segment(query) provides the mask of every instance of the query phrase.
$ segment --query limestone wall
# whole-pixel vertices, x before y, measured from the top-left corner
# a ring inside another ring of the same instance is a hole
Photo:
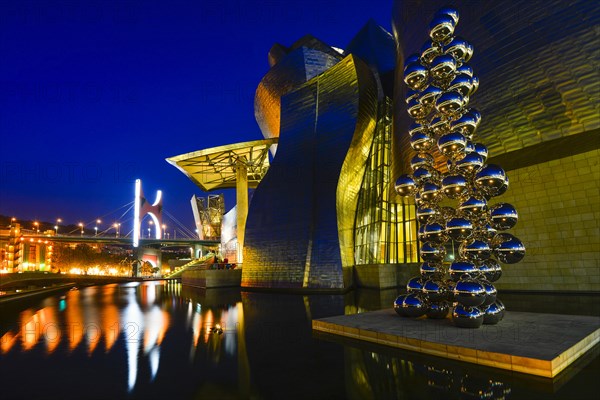
[[[499,289],[600,291],[600,149],[591,151],[507,172],[510,180],[509,190],[502,196],[492,199],[489,203],[507,202],[515,206],[519,214],[519,222],[514,228],[508,231],[522,240],[527,248],[526,256],[520,263],[509,265],[503,264],[503,277],[494,284]]]

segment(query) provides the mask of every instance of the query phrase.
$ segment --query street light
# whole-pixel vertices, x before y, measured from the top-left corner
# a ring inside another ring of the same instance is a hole
[[[95,236],[97,236],[98,232],[98,228],[96,225],[94,228],[95,232]]]
[[[151,220],[149,221],[148,234],[148,238],[152,237],[151,236],[151,228],[153,224],[153,221]]]
[[[162,237],[164,238],[166,234],[166,225],[164,224],[162,224]]]
[[[81,236],[83,236],[84,232],[84,224],[80,222],[78,225],[81,229]]]
[[[17,218],[13,217],[11,219],[11,226],[10,226],[12,229],[12,225],[16,222],[16,219]]]
[[[56,235],[58,235],[58,228],[60,223],[62,223],[62,219],[60,218],[59,217],[56,221],[55,230]]]
[[[120,231],[120,225],[122,224],[118,223],[114,223],[113,226],[115,229],[115,237],[119,237]]]

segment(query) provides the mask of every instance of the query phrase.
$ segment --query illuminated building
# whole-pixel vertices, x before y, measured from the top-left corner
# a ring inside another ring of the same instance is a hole
[[[32,238],[26,239],[22,238],[21,226],[17,223],[13,223],[9,229],[0,231],[0,236],[4,237],[0,244],[1,248],[0,253],[0,273],[6,273],[30,271],[51,271],[53,264],[53,243],[50,239]]]
[[[289,48],[276,44],[269,53],[270,69],[258,85],[255,101],[255,116],[266,140],[278,140],[273,159],[255,189],[246,214],[240,208],[238,190],[237,225],[238,246],[241,248],[240,233],[244,234],[242,286],[310,290],[345,290],[353,286],[355,275],[359,284],[381,286],[379,275],[384,273],[387,286],[396,286],[403,264],[417,262],[414,207],[402,203],[391,191],[392,173],[392,114],[393,73],[395,66],[395,45],[391,35],[371,21],[357,35],[344,50],[336,49],[311,36],[305,36]],[[207,154],[221,154],[229,147],[223,146],[168,159],[202,188],[210,190],[204,182],[214,179],[215,164],[198,158]],[[239,221],[241,213],[246,219],[244,231]],[[229,172],[229,177],[240,180],[240,175]],[[225,183],[231,181],[223,176],[216,176]]]
[[[502,165],[510,180],[509,191],[489,203],[508,202],[519,210],[519,221],[513,233],[525,243],[527,254],[520,264],[503,265],[503,275],[497,285],[498,289],[599,291],[600,286],[600,190],[599,135],[600,121],[599,61],[597,27],[600,21],[600,7],[594,2],[578,0],[572,2],[535,0],[503,2],[484,0],[453,3],[461,16],[455,35],[464,37],[473,45],[475,52],[469,63],[482,83],[471,104],[482,113],[482,122],[476,133],[476,138],[490,149],[488,163]],[[430,19],[437,10],[446,5],[446,1],[395,0],[393,14],[393,28],[399,50],[396,77],[394,137],[398,139],[399,162],[395,167],[396,177],[407,170],[408,159],[415,153],[409,147],[407,129],[410,123],[404,101],[406,89],[403,83],[403,59],[421,50]]]
[[[237,209],[238,253],[243,247],[242,287],[343,291],[354,286],[382,288],[401,286],[409,275],[414,275],[419,264],[414,204],[401,200],[392,190],[392,182],[407,169],[411,155],[407,132],[410,120],[406,112],[403,73],[404,58],[420,50],[429,18],[446,2],[396,1],[393,12],[394,37],[370,21],[342,51],[308,35],[288,48],[278,43],[269,50],[269,69],[257,87],[254,114],[266,140],[277,140],[271,143],[272,160],[269,167],[268,156],[247,211]],[[485,117],[477,132],[478,140],[490,149],[489,163],[501,164],[509,174],[511,189],[496,201],[509,202],[520,211],[520,222],[513,231],[526,245],[529,253],[518,267],[506,266],[499,288],[538,290],[597,290],[600,285],[600,233],[599,108],[597,35],[594,30],[600,19],[599,7],[593,2],[579,0],[572,4],[562,2],[516,1],[508,4],[485,0],[455,5],[463,16],[458,34],[470,38],[477,53],[470,62],[484,87],[472,103]],[[170,159],[203,189],[212,190],[202,184],[191,153]],[[221,178],[234,188],[236,179],[246,180],[245,174],[231,172]]]

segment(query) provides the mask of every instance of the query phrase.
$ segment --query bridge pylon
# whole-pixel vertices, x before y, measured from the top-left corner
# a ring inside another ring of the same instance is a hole
[[[152,219],[156,227],[155,232],[155,239],[161,239],[162,233],[162,190],[157,190],[156,200],[151,204],[145,197],[142,188],[141,179],[136,179],[135,184],[134,224],[133,235],[133,246],[138,247],[141,234],[141,221],[145,215],[149,215]]]

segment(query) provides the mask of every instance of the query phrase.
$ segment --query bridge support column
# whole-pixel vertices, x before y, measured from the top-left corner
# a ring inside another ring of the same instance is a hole
[[[202,245],[195,244],[194,247],[194,258],[200,258],[205,254],[204,249]]]
[[[245,232],[245,228],[248,211],[248,177],[247,166],[244,160],[238,160],[236,166],[236,197],[237,205],[236,203],[237,213],[237,263],[243,263],[243,251]]]

